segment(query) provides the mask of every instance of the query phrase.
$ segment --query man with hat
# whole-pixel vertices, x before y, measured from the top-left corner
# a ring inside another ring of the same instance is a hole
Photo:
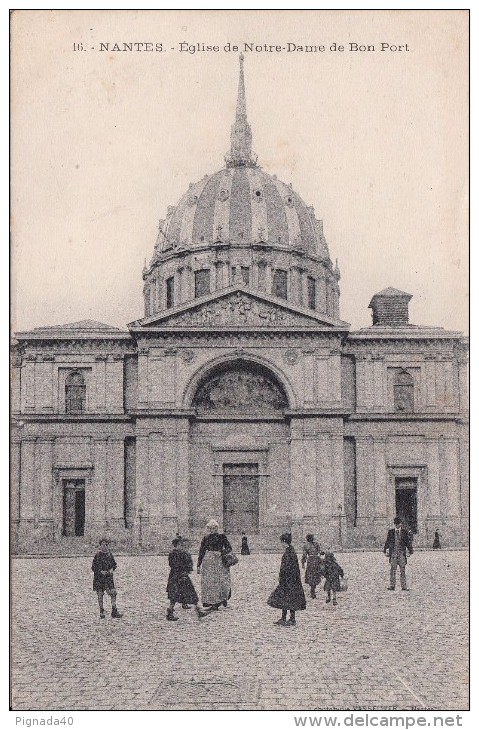
[[[410,531],[405,526],[400,518],[396,517],[394,520],[394,527],[388,530],[387,538],[384,548],[384,553],[389,557],[390,567],[390,585],[388,590],[395,591],[396,583],[396,576],[398,565],[400,570],[400,581],[402,590],[407,592],[406,575],[407,551],[411,556],[413,551]]]

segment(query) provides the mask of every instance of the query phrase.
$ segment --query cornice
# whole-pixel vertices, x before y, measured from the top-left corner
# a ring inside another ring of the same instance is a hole
[[[366,421],[401,421],[405,422],[438,421],[450,421],[465,422],[464,414],[453,413],[451,414],[441,413],[380,413],[361,413],[355,412],[350,414],[347,420],[351,422]]]
[[[73,415],[69,414],[33,413],[25,413],[15,412],[12,416],[15,425],[18,426],[23,422],[36,423],[42,422],[49,423],[64,423],[119,422],[128,422],[132,420],[130,414],[117,414],[95,413]]]

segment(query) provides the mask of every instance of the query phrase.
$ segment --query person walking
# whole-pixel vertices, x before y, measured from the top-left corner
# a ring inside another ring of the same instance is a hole
[[[316,588],[321,582],[321,570],[320,547],[318,542],[314,540],[314,535],[309,533],[306,537],[306,542],[303,547],[302,562],[302,568],[306,566],[305,577],[305,583],[309,585],[311,598],[316,599]]]
[[[250,549],[248,543],[248,539],[245,533],[246,532],[242,532],[241,547],[241,555],[250,555]]]
[[[170,572],[167,584],[167,594],[171,604],[167,610],[166,620],[171,621],[177,621],[178,617],[174,615],[174,609],[177,602],[182,604],[183,608],[189,608],[190,604],[195,606],[196,611],[198,618],[202,618],[208,614],[199,608],[199,599],[197,593],[189,575],[193,570],[193,564],[189,548],[189,543],[185,538],[177,537],[172,541],[173,549],[169,555],[168,560],[170,568]]]
[[[222,555],[233,551],[225,534],[219,534],[219,523],[215,520],[209,520],[206,526],[207,533],[203,538],[200,546],[197,565],[197,571],[201,576],[201,593],[203,606],[216,610],[222,605],[226,608],[227,602],[231,596],[231,584],[230,569],[224,565]]]
[[[433,544],[433,549],[436,550],[441,549],[440,538],[438,530],[435,531],[435,532]]]
[[[325,577],[324,589],[327,593],[326,603],[331,602],[331,593],[333,601],[332,599],[333,606],[337,604],[336,593],[340,591],[340,577],[344,577],[344,573],[342,568],[337,562],[333,553],[331,552],[325,552],[324,561],[322,567],[322,572]]]
[[[113,573],[117,566],[116,562],[110,550],[108,538],[102,538],[99,543],[100,550],[95,554],[92,564],[92,570],[94,574],[93,581],[93,589],[97,594],[100,613],[100,618],[105,620],[104,599],[104,595],[105,591],[109,596],[111,601],[111,618],[121,618],[122,614],[118,611],[116,602],[117,594],[114,582]]]
[[[406,574],[407,554],[412,555],[413,551],[411,534],[405,526],[400,518],[396,517],[394,520],[394,527],[388,530],[388,532],[384,548],[384,553],[389,557],[390,567],[390,585],[387,589],[393,591],[396,587],[396,579],[397,569],[399,566],[401,589],[404,591],[408,591],[406,580]]]
[[[269,597],[267,603],[270,607],[282,609],[282,616],[275,624],[281,626],[296,626],[296,611],[306,609],[306,601],[304,591],[302,586],[300,569],[297,555],[292,545],[292,537],[290,533],[283,533],[280,538],[285,548],[282,558],[279,575],[279,584]],[[291,612],[289,622],[287,619],[287,611]]]

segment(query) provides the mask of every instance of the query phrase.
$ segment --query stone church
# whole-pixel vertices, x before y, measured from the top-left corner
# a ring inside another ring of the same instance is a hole
[[[90,550],[101,535],[109,534],[117,550],[164,550],[178,531],[198,540],[209,518],[216,518],[234,542],[244,530],[256,549],[277,548],[279,534],[290,529],[296,542],[313,531],[325,547],[345,548],[381,546],[393,516],[400,514],[415,534],[415,545],[431,545],[436,528],[446,546],[468,544],[467,340],[458,332],[409,324],[409,294],[389,286],[371,297],[372,326],[354,332],[339,316],[339,270],[331,260],[321,221],[293,189],[262,169],[252,152],[252,135],[246,112],[243,61],[241,57],[237,109],[224,168],[193,183],[161,222],[151,261],[143,270],[144,316],[123,330],[91,320],[16,333],[13,345],[11,480],[12,545],[14,552],[48,553]]]

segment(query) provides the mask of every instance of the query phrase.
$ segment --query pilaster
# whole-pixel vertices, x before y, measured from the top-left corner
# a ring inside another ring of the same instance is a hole
[[[108,526],[115,526],[124,527],[125,523],[124,516],[124,443],[123,439],[118,439],[110,438],[107,443],[107,467],[106,490],[106,522]]]
[[[85,528],[94,539],[97,539],[106,526],[107,483],[107,439],[92,439],[93,473],[92,493],[90,498],[86,495],[86,505]]]
[[[189,486],[189,424],[188,419],[183,419],[177,425],[176,467],[176,500],[178,527],[180,533],[186,532],[188,527],[189,506],[188,502]]]
[[[39,516],[41,520],[53,520],[53,452],[55,437],[43,437],[38,439],[36,446],[37,456],[37,460],[39,467],[38,471],[39,491]]]

